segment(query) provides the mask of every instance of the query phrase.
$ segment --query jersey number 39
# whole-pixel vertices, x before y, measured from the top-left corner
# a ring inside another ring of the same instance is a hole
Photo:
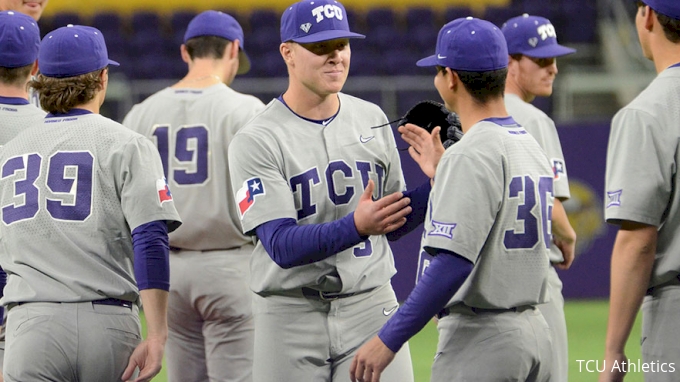
[[[90,152],[82,151],[78,152],[57,152],[47,159],[46,189],[49,193],[44,204],[47,211],[54,219],[70,221],[83,221],[91,215],[94,158]],[[41,208],[40,195],[40,190],[35,183],[41,175],[41,166],[43,159],[38,153],[9,158],[2,166],[2,181],[9,177],[13,183],[14,195],[14,203],[2,206],[2,221],[8,225],[22,220],[34,218]]]

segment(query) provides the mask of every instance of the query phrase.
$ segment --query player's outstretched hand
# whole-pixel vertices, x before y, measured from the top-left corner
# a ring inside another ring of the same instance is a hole
[[[360,348],[354,358],[350,366],[350,378],[352,382],[379,382],[381,374],[386,367],[391,363],[396,354],[386,346],[378,336],[375,336]]]
[[[600,373],[598,381],[601,382],[623,382],[626,373],[623,364],[628,362],[627,356],[623,353],[616,354],[606,355],[604,362],[605,364],[604,371]],[[616,364],[620,367],[612,367]]]
[[[122,377],[122,381],[148,382],[159,373],[162,367],[162,362],[164,351],[165,341],[155,338],[149,337],[140,343],[134,351],[129,360],[128,365]],[[138,367],[140,371],[137,379],[131,379],[135,370]]]
[[[409,205],[411,199],[403,197],[402,193],[398,192],[385,196],[377,201],[373,201],[372,196],[375,186],[373,180],[369,180],[369,183],[361,196],[358,204],[354,212],[354,223],[359,234],[363,236],[370,235],[382,235],[393,231],[403,226],[406,222],[406,216],[413,210]]]
[[[410,145],[408,152],[420,167],[424,174],[430,178],[434,177],[436,168],[445,149],[441,141],[440,132],[441,128],[438,126],[433,129],[431,133],[421,127],[408,123],[399,127],[398,130],[401,134],[402,139]]]

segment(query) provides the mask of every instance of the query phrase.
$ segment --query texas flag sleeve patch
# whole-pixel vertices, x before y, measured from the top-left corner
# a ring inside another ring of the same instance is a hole
[[[172,195],[168,186],[167,182],[165,178],[161,179],[156,180],[156,186],[158,194],[159,199],[159,203],[162,205],[165,202],[171,201],[173,200]]]
[[[255,196],[265,194],[264,186],[259,178],[252,178],[245,181],[242,187],[238,190],[235,198],[239,209],[240,217],[242,220],[245,214],[255,203]]]

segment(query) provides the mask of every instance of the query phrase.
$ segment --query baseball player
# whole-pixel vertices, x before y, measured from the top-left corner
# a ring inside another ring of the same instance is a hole
[[[5,144],[23,129],[42,120],[47,113],[28,103],[27,85],[29,80],[38,70],[36,59],[37,60],[40,41],[40,33],[38,27],[33,19],[21,13],[12,11],[1,11],[0,16],[0,146]],[[4,353],[4,310],[0,305],[0,375],[2,369]],[[0,268],[0,298],[6,281],[6,274]]]
[[[607,155],[605,221],[619,226],[612,252],[610,305],[605,350],[605,369],[600,376],[600,381],[622,381],[626,371],[630,369],[624,349],[640,306],[642,310],[642,328],[641,349],[645,381],[651,382],[680,380],[680,277],[680,179],[677,174],[677,167],[680,162],[678,113],[680,109],[680,3],[673,0],[639,0],[635,21],[644,56],[653,61],[658,75],[641,94],[616,114],[612,121]]]
[[[153,95],[130,111],[122,124],[154,140],[159,150],[178,211],[186,223],[170,235],[171,254],[170,258],[171,280],[168,321],[169,335],[166,355],[169,381],[251,381],[252,375],[253,332],[252,293],[248,288],[249,262],[253,247],[252,240],[241,232],[238,211],[230,187],[230,174],[227,167],[227,147],[238,130],[265,106],[258,98],[239,93],[228,87],[236,75],[248,71],[250,63],[243,49],[243,30],[231,15],[215,11],[205,11],[194,18],[188,26],[181,49],[182,57],[189,67],[187,75],[176,84]]]
[[[351,360],[360,345],[373,336],[398,306],[390,281],[396,270],[386,234],[392,239],[415,228],[423,219],[430,182],[403,194],[405,187],[395,140],[391,129],[370,129],[388,122],[385,114],[375,105],[340,92],[347,78],[351,57],[350,40],[365,36],[350,32],[344,6],[335,0],[299,1],[285,9],[282,16],[280,52],[288,68],[289,86],[281,96],[273,100],[234,137],[229,149],[229,165],[232,176],[232,187],[239,210],[243,232],[259,238],[251,262],[251,288],[254,292],[255,338],[253,377],[255,382],[346,381]],[[391,382],[414,381],[408,346],[397,354],[399,361],[385,372]]]
[[[40,75],[29,84],[40,94],[40,101],[49,113],[44,120],[24,130],[0,150],[0,193],[1,213],[0,236],[3,242],[0,264],[9,275],[1,302],[8,310],[4,381],[117,381],[130,379],[137,368],[141,369],[135,381],[149,381],[160,370],[167,333],[167,291],[168,287],[167,234],[180,224],[156,149],[148,139],[98,114],[108,85],[108,65],[119,65],[109,60],[102,33],[93,27],[69,26],[48,33],[40,45],[39,60]],[[144,305],[148,328],[147,339],[142,341],[138,307],[141,301]]]
[[[432,371],[431,381],[548,381],[550,366],[550,335],[548,326],[536,305],[545,302],[545,294],[550,236],[548,220],[552,201],[553,176],[544,152],[533,138],[506,113],[503,95],[508,63],[506,42],[501,31],[489,22],[469,17],[451,21],[440,30],[436,46],[436,54],[418,61],[418,66],[437,66],[435,85],[447,107],[458,114],[464,134],[461,140],[445,151],[437,167],[425,222],[421,249],[435,256],[408,299],[373,339],[359,349],[350,369],[351,381],[391,381],[382,372],[393,359],[395,353],[438,312],[439,341]],[[410,137],[416,126],[406,125],[398,129],[415,150],[422,152],[416,139]]]
[[[554,173],[554,204],[551,212],[552,220],[551,226],[553,241],[550,251],[550,259],[552,266],[548,271],[549,302],[538,306],[552,330],[553,347],[552,382],[568,382],[568,350],[566,320],[564,314],[564,299],[562,295],[562,283],[554,267],[565,270],[569,268],[574,258],[576,234],[570,224],[562,203],[570,197],[566,166],[555,124],[544,112],[529,103],[537,96],[546,97],[551,96],[553,82],[558,72],[556,58],[576,51],[558,44],[555,29],[549,20],[542,17],[524,14],[508,20],[501,29],[507,41],[509,57],[508,73],[505,92],[505,103],[508,113],[534,137],[547,154]]]

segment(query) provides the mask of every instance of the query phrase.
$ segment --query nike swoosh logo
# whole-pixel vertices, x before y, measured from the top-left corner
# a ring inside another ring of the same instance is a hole
[[[437,56],[438,59],[443,59],[447,58],[447,56],[443,56],[439,54]]]
[[[364,138],[365,137],[361,136],[361,134],[359,138],[361,143],[366,143],[373,139],[376,136],[372,136]]]
[[[383,308],[383,314],[384,316],[388,316],[392,314],[398,307],[398,305],[395,306],[389,309]]]
[[[323,121],[322,120],[322,125],[325,126],[327,126],[333,119],[332,117],[331,119]]]

